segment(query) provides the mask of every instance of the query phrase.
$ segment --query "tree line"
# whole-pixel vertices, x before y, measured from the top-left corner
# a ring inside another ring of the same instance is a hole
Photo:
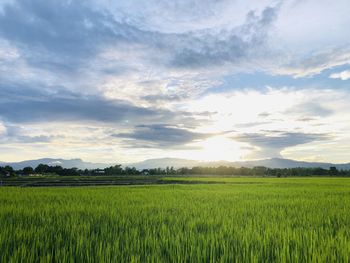
[[[43,175],[74,176],[91,176],[104,175],[108,176],[115,175],[209,175],[242,176],[261,176],[282,177],[305,176],[350,176],[350,170],[339,170],[335,167],[330,167],[329,169],[319,168],[268,168],[260,166],[252,168],[240,167],[241,168],[223,166],[217,167],[200,167],[186,168],[186,167],[175,169],[174,167],[158,168],[146,169],[140,170],[133,167],[123,167],[120,165],[111,166],[103,169],[88,169],[68,168],[64,168],[61,166],[51,166],[44,164],[39,164],[36,168],[28,167],[16,170],[9,166],[0,167],[0,176],[4,177],[15,176],[26,176],[38,174]]]

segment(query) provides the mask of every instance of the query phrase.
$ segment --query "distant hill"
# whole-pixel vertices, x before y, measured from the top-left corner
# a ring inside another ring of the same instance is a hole
[[[294,168],[298,167],[313,168],[318,167],[322,168],[327,169],[331,166],[334,166],[338,168],[336,169],[350,169],[350,163],[342,164],[325,163],[319,162],[311,162],[297,161],[288,159],[278,158],[272,158],[270,159],[257,160],[253,161],[238,162],[232,163],[236,166],[252,167],[257,166],[263,166],[271,168]]]
[[[63,167],[64,168],[71,168],[75,167],[81,169],[91,169],[104,168],[108,166],[110,166],[110,164],[97,163],[85,162],[83,160],[79,159],[67,159],[69,160],[64,159],[46,158],[41,158],[43,159],[29,160],[18,162],[0,162],[0,166],[10,165],[11,166],[15,169],[22,169],[25,167],[29,166],[34,168],[40,164],[44,164],[52,166],[58,165]]]
[[[148,159],[144,161],[136,163],[131,163],[123,165],[125,166],[134,167],[138,169],[142,169],[161,168],[172,167],[176,168],[187,167],[191,167],[198,166],[198,161],[184,159],[176,158],[161,158],[159,159]]]
[[[143,169],[172,167],[177,168],[186,167],[190,168],[195,166],[206,167],[231,166],[232,167],[244,167],[251,168],[257,166],[263,166],[271,168],[286,168],[305,167],[309,168],[314,167],[319,167],[327,169],[331,166],[335,166],[338,169],[350,170],[350,163],[341,164],[337,164],[317,162],[306,162],[280,158],[275,158],[258,160],[234,162],[224,161],[206,162],[177,158],[161,158],[159,159],[149,159],[141,162],[124,164],[123,166],[135,167],[138,169]],[[15,169],[22,169],[27,166],[30,166],[34,168],[40,163],[50,165],[50,166],[59,165],[65,168],[69,168],[76,167],[80,169],[92,169],[103,168],[114,165],[114,164],[86,162],[80,159],[66,159],[44,158],[43,159],[29,160],[18,162],[0,162],[0,166],[10,165]]]
[[[342,164],[338,164],[315,162],[306,162],[280,158],[276,158],[257,160],[247,161],[231,162],[227,161],[205,162],[184,159],[174,158],[163,158],[159,159],[150,159],[140,162],[136,163],[128,164],[128,166],[133,166],[139,169],[160,168],[170,167],[172,166],[175,168],[188,167],[190,168],[195,166],[206,167],[230,166],[233,167],[244,167],[251,168],[257,166],[263,166],[271,168],[286,168],[307,167],[305,168],[318,167],[327,169],[331,166],[335,166],[338,169],[350,169],[350,163]]]

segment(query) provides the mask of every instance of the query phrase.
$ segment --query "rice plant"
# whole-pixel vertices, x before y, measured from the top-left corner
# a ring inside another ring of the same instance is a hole
[[[0,187],[0,262],[350,262],[350,180],[345,178],[295,178],[291,179],[239,178],[191,178],[191,180],[219,181],[219,184],[177,184],[140,186],[23,188],[9,187]]]

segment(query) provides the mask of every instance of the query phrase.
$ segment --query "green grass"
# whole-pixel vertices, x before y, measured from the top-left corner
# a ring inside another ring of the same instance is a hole
[[[16,187],[0,187],[0,262],[350,262],[350,179],[341,178],[191,178],[189,180],[216,181],[220,184],[181,184],[138,186],[22,188]]]

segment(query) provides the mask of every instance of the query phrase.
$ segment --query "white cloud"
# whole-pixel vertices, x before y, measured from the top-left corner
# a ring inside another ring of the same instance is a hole
[[[335,79],[347,80],[350,79],[350,70],[347,70],[343,71],[339,73],[334,73],[329,76],[330,78]]]
[[[346,133],[350,131],[350,126],[348,121],[350,118],[350,111],[347,105],[350,98],[349,92],[343,90],[321,89],[311,89],[275,88],[270,87],[264,90],[244,90],[214,94],[210,94],[187,105],[187,109],[205,111],[216,111],[212,118],[212,122],[197,129],[203,132],[216,132],[231,131],[230,133],[221,135],[224,138],[230,135],[253,134],[259,138],[265,136],[266,142],[266,147],[260,149],[255,145],[250,145],[252,150],[244,152],[246,157],[256,158],[258,156],[271,157],[271,154],[275,154],[281,152],[282,156],[290,158],[299,158],[301,154],[306,155],[308,151],[311,154],[308,147],[305,153],[298,151],[289,150],[289,148],[303,149],[303,145],[294,147],[293,144],[281,147],[274,152],[267,148],[270,138],[276,140],[276,133],[288,134],[292,140],[294,135],[305,134],[306,138],[310,135],[318,134],[323,138],[320,145],[334,141],[341,140],[346,141],[348,137]],[[338,161],[346,161],[346,154],[338,156]],[[328,153],[333,151],[329,146]],[[313,143],[315,148],[318,143]],[[336,143],[337,147],[341,145]]]
[[[4,135],[6,132],[6,128],[2,122],[0,122],[0,135]]]
[[[283,74],[292,75],[297,78],[301,78],[316,75],[327,69],[331,69],[332,68],[350,63],[350,45],[342,48],[336,48],[327,50],[323,50],[318,52],[314,52],[310,54],[301,56],[296,56],[288,61],[279,65],[272,70],[278,73]]]
[[[17,49],[13,46],[12,46],[6,41],[0,39],[0,63],[8,62],[13,61],[19,58],[20,57],[18,49]]]

